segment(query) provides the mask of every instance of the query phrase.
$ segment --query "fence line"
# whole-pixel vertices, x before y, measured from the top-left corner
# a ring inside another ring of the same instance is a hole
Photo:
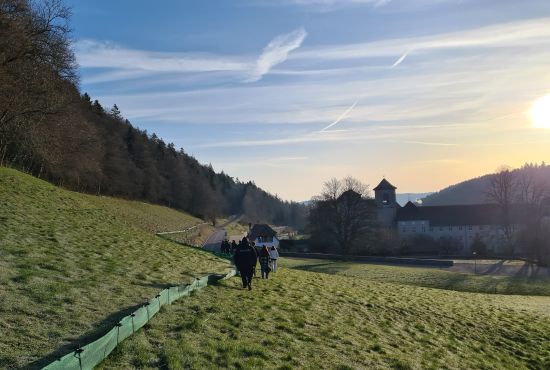
[[[161,232],[156,233],[156,235],[164,235],[188,232],[203,225],[209,224],[207,223],[202,223],[193,226],[187,229],[179,231],[175,231]]]
[[[183,297],[187,296],[193,291],[201,289],[205,287],[210,283],[231,278],[237,273],[233,269],[226,274],[213,274],[207,275],[197,278],[190,284],[170,287],[163,290],[153,298],[149,300],[141,307],[129,315],[121,319],[113,328],[100,338],[84,346],[79,348],[44,367],[43,370],[91,370],[102,361],[123,341],[141,328],[155,315],[159,312],[162,306],[169,304]]]

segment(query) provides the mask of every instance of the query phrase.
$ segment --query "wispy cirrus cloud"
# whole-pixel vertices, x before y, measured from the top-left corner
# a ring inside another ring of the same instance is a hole
[[[270,71],[272,67],[281,63],[287,59],[290,52],[300,47],[307,35],[305,28],[300,28],[290,33],[281,35],[280,35],[273,39],[264,49],[262,53],[256,62],[255,66],[246,82],[252,82],[257,81]]]
[[[409,53],[405,53],[393,63],[391,67],[394,68],[396,67],[403,62],[406,58],[408,54]]]
[[[318,6],[329,7],[351,5],[369,5],[374,7],[378,7],[383,6],[391,2],[393,0],[289,0],[288,3],[305,6]]]
[[[79,65],[84,68],[107,68],[128,71],[167,72],[198,72],[221,71],[247,71],[250,67],[250,62],[243,57],[232,57],[201,53],[157,52],[133,49],[124,47],[113,42],[84,39],[75,43],[75,51]]]
[[[296,60],[323,60],[329,61],[403,55],[403,50],[408,50],[407,55],[414,53],[423,53],[440,50],[483,48],[498,48],[519,46],[523,47],[547,44],[550,37],[550,18],[538,18],[497,24],[460,31],[443,33],[433,35],[405,38],[384,39],[365,43],[358,43],[342,45],[328,45],[313,47],[294,53],[289,59]]]
[[[302,27],[292,32],[275,37],[264,49],[260,56],[254,61],[250,55],[234,56],[226,56],[202,53],[166,52],[157,52],[127,48],[112,42],[87,39],[79,40],[75,45],[75,51],[80,66],[84,68],[99,68],[110,70],[91,77],[86,81],[92,83],[105,82],[123,79],[137,78],[156,73],[189,73],[212,72],[231,72],[244,76],[244,82],[253,82],[259,80],[275,66],[284,62],[288,57],[290,52],[300,47],[307,35],[306,30]]]
[[[333,122],[327,126],[322,129],[321,132],[324,132],[336,125],[348,116],[349,114],[355,107],[358,103],[359,100],[357,100],[349,107]]]

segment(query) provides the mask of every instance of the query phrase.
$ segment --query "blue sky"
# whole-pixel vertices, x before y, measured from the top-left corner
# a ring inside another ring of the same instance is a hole
[[[258,185],[286,199],[305,200],[316,194],[328,178],[352,175],[374,186],[384,174],[402,192],[432,191],[464,179],[490,172],[503,164],[518,166],[525,162],[550,160],[550,129],[534,128],[528,111],[535,100],[550,93],[550,2],[546,0],[521,1],[501,0],[298,0],[168,1],[72,1],[75,49],[81,72],[81,89],[108,106],[116,103],[133,124],[161,136],[204,162],[243,180],[254,180]]]

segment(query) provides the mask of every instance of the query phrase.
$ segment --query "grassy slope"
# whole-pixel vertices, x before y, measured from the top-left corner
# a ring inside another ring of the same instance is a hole
[[[402,267],[382,265],[327,261],[319,260],[292,259],[285,262],[290,266],[299,269],[316,272],[360,277],[375,281],[396,283],[435,288],[468,292],[527,295],[535,295],[550,296],[550,278],[528,278],[508,276],[494,276],[455,272],[434,268]]]
[[[187,282],[194,276],[227,270],[227,262],[200,251],[180,246],[151,235],[153,231],[175,229],[192,225],[201,221],[179,212],[162,207],[103,197],[98,197],[69,192],[13,170],[0,167],[0,334],[0,368],[23,366],[49,354],[83,335],[90,335],[80,339],[83,343],[115,322],[123,309],[128,309],[152,296],[163,287]]]
[[[262,368],[285,369],[304,368],[317,369],[385,368],[404,369],[518,369],[550,367],[550,298],[468,293],[373,281],[364,277],[333,275],[283,268],[268,281],[255,279],[253,292],[240,289],[239,279],[235,278],[204,290],[171,306],[152,320],[148,326],[123,343],[100,368],[106,369],[149,368],[238,368],[251,369]]]
[[[232,222],[234,223],[230,223],[227,227],[225,227],[227,234],[228,237],[232,237],[241,236],[241,239],[248,231],[248,227],[241,224],[237,222]]]

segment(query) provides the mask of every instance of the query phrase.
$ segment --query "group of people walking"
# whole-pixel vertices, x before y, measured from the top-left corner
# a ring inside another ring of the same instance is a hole
[[[256,272],[256,267],[259,261],[261,273],[262,279],[267,279],[271,271],[276,272],[277,268],[277,260],[279,256],[277,249],[273,246],[269,248],[265,245],[258,250],[253,242],[249,242],[245,236],[238,244],[233,240],[231,244],[227,241],[222,242],[222,253],[233,253],[234,264],[242,279],[243,287],[244,288],[252,289],[252,279]]]

